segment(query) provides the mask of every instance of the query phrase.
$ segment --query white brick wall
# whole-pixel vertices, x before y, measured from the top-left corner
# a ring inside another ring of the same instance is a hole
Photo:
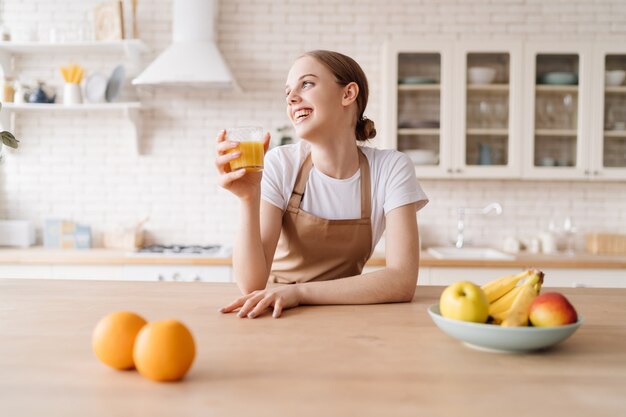
[[[141,100],[153,107],[143,112],[144,135],[141,142],[142,156],[133,156],[129,123],[115,111],[103,113],[42,113],[19,116],[17,134],[21,140],[20,152],[7,152],[0,168],[0,218],[32,219],[39,227],[46,217],[64,217],[92,225],[96,232],[150,215],[148,227],[152,241],[188,243],[231,242],[237,225],[236,199],[216,186],[213,164],[213,137],[219,128],[241,123],[260,123],[272,130],[287,123],[283,102],[283,82],[293,59],[307,49],[328,48],[347,53],[359,61],[369,77],[371,90],[368,116],[379,121],[381,95],[380,70],[380,50],[383,40],[407,37],[449,39],[520,38],[595,39],[626,40],[626,3],[622,0],[488,0],[474,1],[462,0],[290,0],[221,0],[217,41],[245,93],[185,90],[138,91]],[[509,234],[528,238],[545,228],[551,217],[561,221],[565,214],[572,215],[580,231],[607,230],[626,232],[626,185],[621,183],[488,181],[421,181],[432,202],[419,215],[424,240],[441,244],[454,237],[455,209],[460,206],[481,206],[497,200],[505,207],[504,215],[492,218],[468,217],[468,234],[475,242],[497,244]],[[52,3],[44,0],[4,0],[1,20],[18,36],[28,33],[47,35],[51,28],[79,28],[97,0],[66,0]],[[171,1],[144,0],[139,3],[139,30],[142,38],[153,50],[151,58],[164,48],[171,38]],[[58,67],[69,63],[70,56],[40,55],[19,58],[16,63],[23,76],[61,85]],[[110,72],[124,58],[89,55],[72,58],[90,71]]]

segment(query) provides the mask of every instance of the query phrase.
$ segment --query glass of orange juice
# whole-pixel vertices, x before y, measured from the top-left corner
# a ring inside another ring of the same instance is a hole
[[[247,171],[263,171],[264,148],[263,139],[263,127],[247,126],[245,127],[237,127],[226,129],[226,140],[239,142],[238,146],[227,152],[230,153],[237,151],[241,152],[241,156],[229,162],[232,171],[243,168]]]

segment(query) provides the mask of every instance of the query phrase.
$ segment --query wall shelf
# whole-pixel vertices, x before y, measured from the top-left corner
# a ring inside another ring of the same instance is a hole
[[[115,102],[113,103],[90,103],[70,105],[55,103],[48,104],[34,103],[14,104],[16,103],[3,103],[0,115],[0,125],[3,130],[9,130],[15,133],[15,118],[17,113],[43,112],[50,111],[56,112],[105,111],[122,111],[129,120],[133,128],[133,133],[132,137],[135,151],[139,154],[139,139],[141,136],[141,123],[140,110],[146,108],[139,102]]]
[[[467,128],[467,135],[475,135],[496,136],[507,136],[509,133],[508,129],[504,128]]]
[[[49,53],[58,54],[84,54],[95,53],[99,54],[112,53],[124,53],[129,58],[133,58],[149,51],[147,46],[141,39],[126,39],[128,40],[110,41],[90,41],[54,43],[0,41],[0,54],[9,55],[16,55],[39,54]]]

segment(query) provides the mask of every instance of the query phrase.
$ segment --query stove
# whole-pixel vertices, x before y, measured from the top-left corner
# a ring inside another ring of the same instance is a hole
[[[231,248],[221,245],[169,245],[153,244],[141,248],[129,255],[134,256],[148,256],[197,257],[229,257],[231,254]]]

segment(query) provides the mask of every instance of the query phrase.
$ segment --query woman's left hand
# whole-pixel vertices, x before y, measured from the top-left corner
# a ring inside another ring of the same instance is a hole
[[[300,293],[298,284],[289,284],[253,292],[247,295],[240,297],[230,304],[220,309],[220,313],[229,313],[239,308],[238,317],[256,318],[263,314],[265,311],[273,307],[273,317],[277,318],[281,316],[283,309],[295,307],[300,304]]]

